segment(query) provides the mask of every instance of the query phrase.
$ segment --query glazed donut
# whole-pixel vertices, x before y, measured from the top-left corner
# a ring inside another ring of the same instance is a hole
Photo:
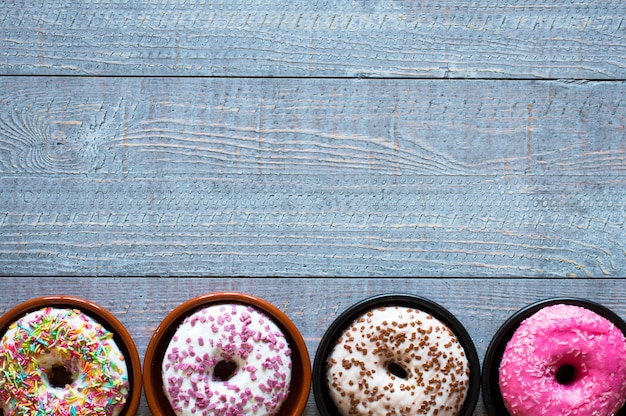
[[[626,396],[626,343],[624,335],[612,322],[594,312],[580,306],[557,304],[543,308],[522,322],[506,346],[499,366],[499,385],[504,403],[511,416],[537,415],[582,416],[612,416],[623,406]]]
[[[60,309],[48,307],[27,314],[10,325],[0,342],[0,399],[5,416],[6,415],[116,416],[122,411],[129,391],[128,373],[123,354],[113,340],[113,335],[90,317],[75,309]],[[52,371],[65,374],[64,380],[57,385]]]
[[[419,310],[398,306],[374,308],[356,319],[341,335],[328,358],[326,377],[330,395],[341,415],[371,415],[376,416],[430,414],[456,416],[464,404],[469,385],[469,363],[457,338],[447,326],[431,315]]]
[[[251,307],[238,304],[223,304],[206,307],[186,317],[172,338],[166,350],[162,366],[163,389],[176,415],[275,415],[288,395],[291,376],[291,352],[283,333],[269,317]]]

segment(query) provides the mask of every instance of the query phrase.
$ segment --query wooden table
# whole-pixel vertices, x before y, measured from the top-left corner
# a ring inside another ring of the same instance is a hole
[[[574,295],[602,302],[626,319],[626,138],[626,3],[619,0],[597,2],[364,0],[198,0],[88,1],[37,0],[8,2],[0,10],[0,275],[0,313],[33,296],[56,293],[85,296],[116,313],[134,336],[142,356],[152,331],[169,310],[190,297],[217,290],[239,290],[266,298],[282,308],[301,329],[313,357],[318,341],[334,318],[352,304],[373,294],[403,291],[430,297],[455,313],[471,334],[481,357],[496,329],[512,312],[539,298]],[[311,399],[305,415],[318,414]],[[150,415],[144,401],[138,414]],[[480,402],[475,415],[486,415]]]

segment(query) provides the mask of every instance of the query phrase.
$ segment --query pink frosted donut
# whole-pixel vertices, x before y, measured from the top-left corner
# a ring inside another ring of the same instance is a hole
[[[572,305],[559,304],[545,307],[522,322],[505,348],[499,370],[499,385],[504,403],[511,416],[539,415],[556,416],[614,416],[626,400],[626,341],[623,333],[607,319],[585,308]]]

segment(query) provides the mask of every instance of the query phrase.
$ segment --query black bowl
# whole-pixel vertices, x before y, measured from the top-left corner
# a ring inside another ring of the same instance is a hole
[[[504,322],[492,339],[485,355],[482,372],[482,383],[483,399],[488,416],[511,416],[504,405],[499,386],[499,370],[501,359],[507,344],[521,323],[523,321],[545,307],[558,304],[565,304],[583,307],[596,313],[610,321],[626,335],[626,323],[615,313],[602,305],[585,299],[557,297],[541,300],[522,308]],[[626,406],[618,412],[617,416],[626,416]]]
[[[433,301],[417,296],[409,294],[384,294],[368,298],[355,304],[342,313],[331,325],[327,330],[321,340],[316,353],[313,366],[313,377],[312,384],[315,401],[321,416],[341,416],[330,395],[326,381],[326,361],[342,332],[356,319],[369,310],[383,306],[401,306],[423,311],[430,314],[448,326],[456,336],[464,349],[470,368],[469,384],[466,400],[458,416],[471,416],[476,406],[480,390],[480,363],[474,343],[466,330],[453,314]]]

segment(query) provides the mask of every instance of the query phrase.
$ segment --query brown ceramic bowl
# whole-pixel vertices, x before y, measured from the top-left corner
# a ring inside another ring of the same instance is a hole
[[[309,395],[311,380],[311,366],[307,347],[298,329],[288,317],[275,306],[264,300],[247,294],[232,292],[218,292],[200,296],[189,300],[183,303],[170,312],[157,328],[150,341],[145,354],[143,371],[144,387],[147,402],[153,414],[163,416],[176,416],[163,390],[161,368],[165,352],[170,341],[182,321],[189,315],[200,309],[219,304],[231,304],[236,303],[251,306],[270,317],[273,321],[283,332],[292,351],[292,376],[289,395],[276,416],[294,416],[301,415],[306,405]]]
[[[95,320],[114,335],[114,339],[124,356],[128,370],[130,387],[130,394],[120,416],[134,416],[140,403],[142,386],[141,369],[141,362],[134,341],[126,329],[114,315],[102,307],[90,301],[81,298],[70,296],[54,295],[56,296],[45,296],[31,299],[16,306],[0,317],[0,338],[12,323],[29,313],[46,307],[78,309]]]

